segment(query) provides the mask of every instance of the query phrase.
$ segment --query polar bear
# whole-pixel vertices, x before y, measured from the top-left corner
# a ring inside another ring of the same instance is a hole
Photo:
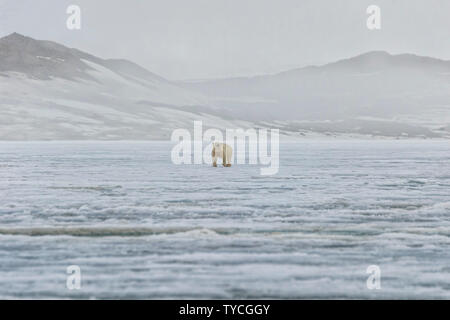
[[[214,168],[215,167],[217,167],[217,159],[222,156],[223,162],[223,166],[226,167],[231,167],[232,152],[232,148],[229,145],[217,142],[214,142],[213,145],[211,154]]]

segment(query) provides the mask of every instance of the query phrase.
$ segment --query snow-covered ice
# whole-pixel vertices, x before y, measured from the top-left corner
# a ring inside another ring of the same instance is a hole
[[[260,176],[258,165],[235,165],[230,168],[214,168],[209,165],[173,165],[170,160],[171,143],[162,142],[0,142],[0,298],[369,298],[450,298],[450,153],[447,141],[307,141],[281,144],[280,172],[274,176]],[[79,264],[82,274],[82,290],[66,289],[66,267]],[[366,268],[374,264],[381,268],[381,290],[368,290]]]

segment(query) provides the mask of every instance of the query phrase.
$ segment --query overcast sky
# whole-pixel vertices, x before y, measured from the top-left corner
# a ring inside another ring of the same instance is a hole
[[[444,0],[126,0],[0,0],[0,36],[18,32],[35,38],[51,40],[71,46],[104,58],[126,58],[138,63],[156,73],[171,79],[193,79],[271,73],[311,64],[321,64],[348,57],[372,50],[385,50],[395,54],[407,52],[450,60],[450,0]],[[66,28],[66,9],[69,4],[78,4],[82,11],[82,30],[70,31]],[[366,9],[371,4],[377,4],[381,9],[382,30],[371,31],[366,28]]]

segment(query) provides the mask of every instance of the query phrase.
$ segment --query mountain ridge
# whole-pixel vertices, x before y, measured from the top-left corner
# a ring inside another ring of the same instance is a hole
[[[106,67],[110,68],[119,73],[124,72],[131,71],[136,74],[160,81],[167,81],[167,80],[128,60],[124,59],[103,59],[90,54],[75,48],[71,48],[52,41],[44,40],[37,40],[17,33],[13,33],[0,39],[0,71],[14,71],[23,72],[26,66],[30,75],[42,80],[49,80],[52,76],[69,79],[79,78],[93,80],[83,71],[92,70],[87,64],[83,63],[82,58]],[[67,63],[71,63],[70,69],[65,67]],[[124,70],[126,66],[128,70]]]
[[[169,139],[172,131],[178,128],[192,128],[193,120],[204,120],[205,127],[226,128],[246,128],[267,127],[280,129],[282,134],[294,137],[317,136],[335,137],[346,135],[398,138],[411,137],[431,138],[450,137],[449,115],[450,97],[450,65],[448,61],[408,54],[394,55],[381,51],[370,52],[324,65],[299,68],[279,73],[248,78],[235,78],[195,83],[176,82],[170,81],[126,59],[103,59],[77,49],[67,47],[52,41],[38,40],[14,33],[0,39],[0,140],[70,140],[87,139],[112,140],[135,139],[142,140]],[[382,70],[373,70],[374,66],[383,66]]]
[[[304,66],[271,73],[266,73],[250,76],[236,76],[215,78],[197,79],[190,79],[177,81],[177,82],[186,84],[208,82],[217,82],[231,80],[253,80],[268,77],[283,75],[287,74],[332,67],[336,66],[340,66],[349,62],[353,62],[360,59],[372,56],[396,58],[411,58],[423,61],[435,62],[443,65],[450,70],[450,60],[446,60],[438,58],[408,53],[392,54],[383,50],[372,50],[347,58],[338,59],[336,61],[323,64],[313,65],[308,65]]]

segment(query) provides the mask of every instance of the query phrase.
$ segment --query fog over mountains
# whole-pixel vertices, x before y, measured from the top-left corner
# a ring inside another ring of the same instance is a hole
[[[254,77],[184,82],[169,81],[127,60],[103,59],[53,42],[37,40],[15,33],[0,39],[0,140],[131,139],[169,139],[172,131],[177,128],[192,129],[194,120],[203,120],[205,127],[232,128],[266,127],[279,129],[282,134],[292,137],[321,137],[434,138],[450,138],[450,62],[411,54],[393,55],[381,51],[373,52],[322,66],[314,66],[268,75]]]
[[[288,127],[292,129],[338,132],[348,132],[392,136],[399,134],[434,136],[439,135],[448,135],[450,119],[450,62],[426,57],[421,57],[409,54],[393,55],[381,51],[365,53],[359,56],[318,67],[316,66],[292,70],[276,74],[245,78],[224,79],[189,83],[185,87],[216,97],[217,104],[230,110],[234,115],[261,120],[299,120],[290,123]],[[418,126],[413,128],[407,125]]]

